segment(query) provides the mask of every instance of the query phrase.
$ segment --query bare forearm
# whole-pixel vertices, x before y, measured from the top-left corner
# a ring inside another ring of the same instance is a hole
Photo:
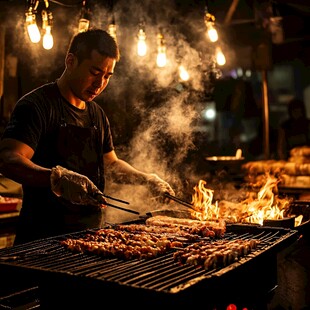
[[[146,185],[149,190],[154,197],[159,197],[164,203],[166,199],[166,193],[169,193],[171,195],[175,195],[174,191],[168,183],[160,178],[157,174],[153,173],[146,173],[135,168],[126,162],[117,158],[112,152],[110,157],[114,158],[114,160],[108,161],[110,164],[106,166],[108,174],[112,175],[115,181],[122,183],[141,185]]]
[[[151,176],[153,174],[146,173],[139,170],[135,168],[128,163],[120,159],[118,159],[118,160],[114,162],[107,167],[108,173],[112,175],[115,180],[122,183],[136,184],[143,185],[141,184],[146,184],[148,180]]]
[[[50,185],[50,179],[51,169],[46,168],[39,166],[35,164],[30,160],[24,157],[17,154],[12,154],[9,156],[7,156],[5,161],[0,161],[0,172],[6,177],[18,183],[27,185],[32,186],[42,186],[42,187]]]

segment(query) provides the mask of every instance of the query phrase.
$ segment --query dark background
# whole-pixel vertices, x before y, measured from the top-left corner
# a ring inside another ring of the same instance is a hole
[[[111,122],[115,145],[122,157],[144,170],[158,171],[161,176],[171,179],[204,174],[207,168],[205,156],[220,155],[233,155],[240,146],[247,160],[258,159],[263,156],[262,129],[263,120],[262,103],[262,72],[267,72],[269,93],[271,157],[275,157],[276,132],[279,122],[286,117],[286,104],[291,97],[296,96],[305,99],[309,111],[310,99],[305,95],[309,82],[309,36],[308,32],[310,8],[309,1],[301,0],[256,1],[252,0],[226,1],[222,0],[206,1],[175,0],[171,1],[132,1],[117,0],[111,1],[85,1],[91,13],[91,26],[106,29],[114,17],[117,28],[117,40],[120,46],[121,57],[109,86],[96,100],[104,108]],[[2,0],[0,4],[0,28],[4,37],[2,49],[4,56],[3,93],[1,97],[1,122],[4,127],[16,102],[19,97],[43,83],[55,80],[64,70],[64,58],[70,38],[76,32],[83,1],[49,1],[49,8],[53,15],[54,48],[50,50],[44,50],[41,43],[33,44],[28,39],[24,23],[26,6],[32,1]],[[213,63],[214,46],[206,39],[204,17],[206,7],[215,17],[221,45],[227,60],[225,67],[218,67]],[[148,57],[139,60],[135,53],[136,36],[140,20],[144,20],[149,49]],[[169,62],[164,70],[158,69],[155,64],[157,35],[160,30],[164,34]],[[281,17],[283,37],[282,42],[274,42],[270,29],[270,17]],[[178,61],[184,62],[191,70],[191,80],[186,83],[179,81],[176,71]],[[204,111],[209,107],[215,108],[218,116],[211,121],[204,118]],[[40,12],[45,5],[43,1],[39,1],[37,20],[40,28]]]

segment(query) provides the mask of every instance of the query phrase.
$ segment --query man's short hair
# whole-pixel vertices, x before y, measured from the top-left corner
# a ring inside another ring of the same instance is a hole
[[[89,59],[91,56],[91,52],[94,50],[98,51],[102,55],[114,59],[119,62],[120,57],[120,53],[118,45],[114,38],[110,34],[105,31],[101,29],[92,28],[88,30],[77,34],[72,38],[68,49],[68,53],[73,53],[77,57],[79,64],[85,59]]]

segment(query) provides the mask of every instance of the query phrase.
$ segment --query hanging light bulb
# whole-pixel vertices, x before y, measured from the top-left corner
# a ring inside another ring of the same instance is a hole
[[[218,34],[216,29],[211,25],[210,24],[208,31],[207,29],[208,35],[208,36],[211,42],[216,42],[218,39]]]
[[[78,32],[83,32],[88,30],[89,29],[90,21],[90,10],[86,5],[86,1],[83,1],[83,6],[81,10],[79,22],[78,27]]]
[[[84,32],[88,30],[89,28],[90,21],[89,20],[84,18],[81,18],[79,19],[78,32]]]
[[[52,28],[52,22],[53,18],[52,13],[47,11],[48,10],[42,10],[42,28],[44,32],[43,41],[43,47],[48,50],[52,48],[53,46],[53,37],[51,32]]]
[[[137,54],[142,57],[145,56],[147,51],[146,36],[144,28],[144,23],[142,22],[141,21],[138,33],[137,53]]]
[[[115,19],[113,15],[112,20],[108,27],[108,32],[115,40],[116,41],[117,41],[116,28]]]
[[[28,34],[32,43],[37,43],[40,41],[41,37],[41,36],[40,32],[36,23],[36,15],[31,12],[27,12],[26,15],[26,21]]]
[[[53,41],[53,37],[51,33],[51,26],[47,26],[45,31],[46,31],[43,37],[43,47],[48,50],[52,48],[54,43]]]
[[[146,38],[145,31],[144,33],[143,29],[140,29],[138,33],[138,38],[137,51],[138,55],[142,57],[145,56],[147,51]]]
[[[220,47],[216,47],[215,54],[217,64],[221,66],[225,65],[226,61],[225,55],[223,53]]]
[[[189,79],[189,74],[188,72],[183,65],[179,65],[179,76],[182,81],[188,81]]]
[[[39,1],[36,1],[33,7],[30,3],[30,5],[28,9],[25,14],[26,16],[26,21],[27,31],[30,39],[32,43],[37,43],[40,41],[41,37],[41,35],[38,27],[36,23],[36,11]]]
[[[165,67],[167,61],[166,56],[166,48],[164,40],[164,38],[161,32],[160,32],[157,37],[157,47],[158,51],[157,56],[157,66],[160,67]]]
[[[205,16],[204,18],[205,24],[207,28],[207,35],[211,42],[216,42],[218,39],[218,34],[216,29],[214,26],[215,22],[215,18],[214,15],[210,14],[206,8],[205,12]]]

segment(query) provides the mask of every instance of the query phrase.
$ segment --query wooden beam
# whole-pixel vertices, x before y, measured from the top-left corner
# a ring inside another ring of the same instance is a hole
[[[224,25],[229,25],[231,21],[233,15],[239,2],[239,0],[233,0],[225,17],[224,21]]]

